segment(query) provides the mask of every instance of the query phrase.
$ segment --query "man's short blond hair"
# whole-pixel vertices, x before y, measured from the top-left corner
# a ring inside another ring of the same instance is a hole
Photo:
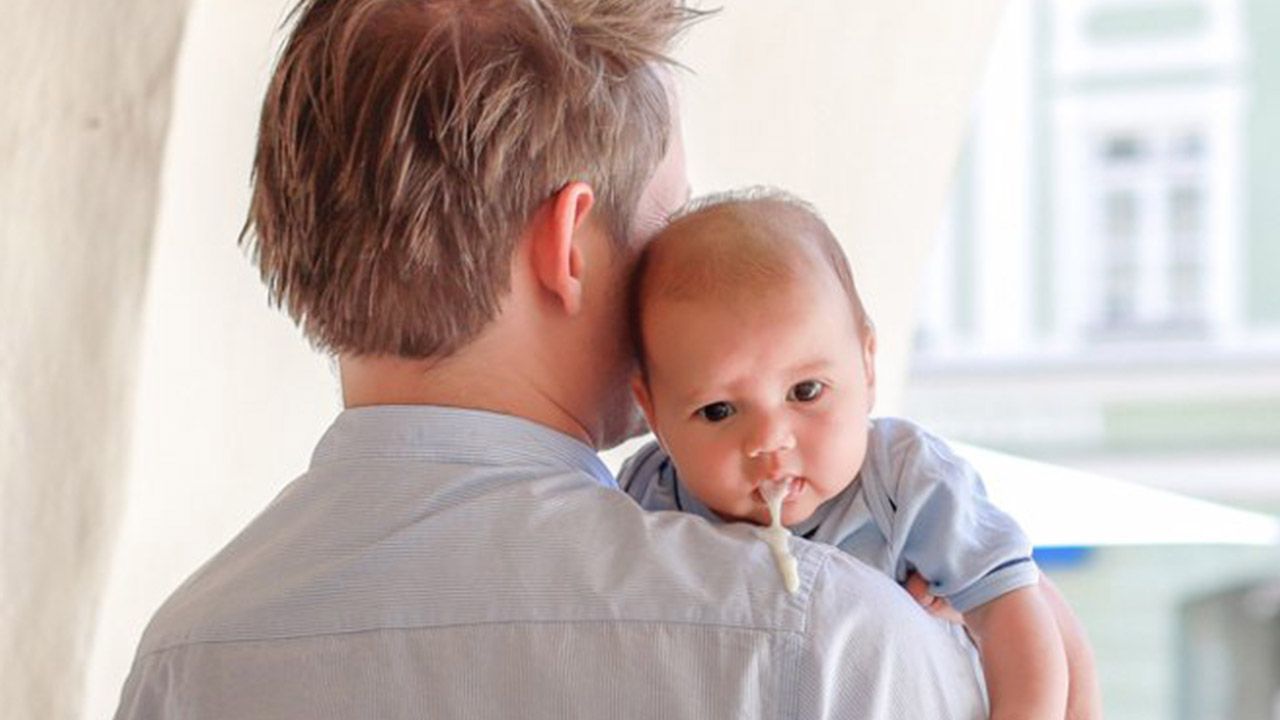
[[[758,186],[700,197],[679,211],[668,226],[645,247],[632,279],[629,294],[632,339],[643,372],[647,369],[643,328],[645,309],[654,302],[710,300],[732,302],[758,297],[797,282],[813,282],[814,273],[830,273],[848,300],[851,317],[861,338],[874,332],[874,326],[860,298],[848,259],[829,227],[810,203],[775,188]]]
[[[290,16],[296,23],[276,67],[264,101],[254,168],[251,206],[241,242],[249,246],[274,302],[283,306],[315,346],[336,353],[424,358],[451,354],[475,337],[495,316],[509,288],[513,249],[536,208],[571,180],[592,184],[602,216],[619,242],[625,242],[638,199],[669,144],[671,111],[663,68],[673,36],[697,14],[674,0],[302,0]]]

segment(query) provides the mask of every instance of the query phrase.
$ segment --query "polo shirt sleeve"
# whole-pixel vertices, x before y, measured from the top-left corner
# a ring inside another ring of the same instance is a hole
[[[884,430],[882,439],[888,459],[885,478],[893,514],[890,543],[897,556],[897,579],[903,580],[913,569],[929,581],[932,593],[946,598],[956,610],[964,613],[1019,588],[1037,584],[1040,573],[1032,558],[1031,543],[1017,522],[989,501],[981,478],[971,465],[955,455],[943,441],[906,422],[899,421]]]

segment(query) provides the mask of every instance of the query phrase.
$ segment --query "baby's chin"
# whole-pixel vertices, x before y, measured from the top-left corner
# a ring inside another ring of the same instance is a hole
[[[767,508],[753,508],[745,514],[729,513],[713,508],[714,512],[722,519],[729,522],[744,522],[762,526],[767,526],[771,524],[771,517]],[[811,516],[815,509],[806,503],[788,503],[783,506],[781,523],[785,526],[793,526],[803,522]]]
[[[807,520],[812,516],[815,509],[807,503],[796,503],[791,506],[784,507],[782,514],[782,524],[789,527],[802,523]],[[768,524],[767,519],[765,524]]]

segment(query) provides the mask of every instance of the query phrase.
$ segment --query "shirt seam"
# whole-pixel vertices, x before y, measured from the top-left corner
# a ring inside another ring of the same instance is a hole
[[[810,556],[817,555],[816,568],[809,583],[806,609],[801,618],[801,628],[794,639],[799,645],[793,645],[788,670],[789,677],[786,686],[789,690],[789,708],[781,709],[785,717],[796,718],[800,717],[800,685],[801,665],[806,649],[815,643],[811,633],[811,619],[817,605],[817,585],[826,574],[826,569],[833,556],[832,552],[809,553]]]
[[[585,624],[608,625],[671,625],[731,631],[739,633],[760,633],[790,635],[807,635],[807,616],[802,619],[802,629],[789,629],[782,627],[757,627],[729,624],[671,620],[610,619],[588,620],[509,620],[445,623],[440,624],[391,626],[350,630],[336,630],[300,633],[266,637],[226,639],[187,639],[173,642],[138,655],[136,662],[140,662],[151,657],[194,646],[258,643],[376,633],[509,625],[574,625]]]

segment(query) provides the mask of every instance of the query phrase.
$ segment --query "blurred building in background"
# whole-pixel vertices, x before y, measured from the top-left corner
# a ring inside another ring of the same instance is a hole
[[[1262,511],[1280,512],[1280,41],[1280,4],[1270,0],[1033,0],[1010,3],[989,67],[922,299],[906,412],[947,437]],[[1280,720],[1280,552],[1276,548],[1175,547],[1094,548],[1043,559],[1079,611],[1097,646],[1109,719]]]

